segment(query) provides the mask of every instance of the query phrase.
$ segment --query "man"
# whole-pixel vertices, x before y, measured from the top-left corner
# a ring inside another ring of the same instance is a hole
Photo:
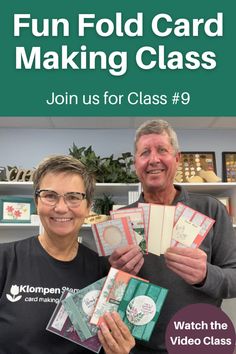
[[[170,290],[153,333],[149,342],[137,342],[136,346],[132,353],[139,354],[152,354],[167,353],[165,346],[165,331],[169,321],[178,310],[190,304],[197,303],[205,303],[220,306],[223,298],[236,297],[236,238],[231,221],[224,205],[211,196],[192,193],[188,193],[184,188],[173,184],[180,157],[178,142],[176,134],[168,123],[162,120],[154,120],[143,123],[136,132],[135,143],[135,169],[143,190],[137,202],[127,207],[136,207],[139,203],[150,203],[168,205],[175,205],[180,202],[214,219],[215,223],[205,239],[199,249],[170,247],[164,255],[156,256],[150,253],[144,256],[144,261],[137,253],[136,249],[128,247],[116,250],[110,257],[110,263],[114,266],[139,275],[153,283],[154,283]]]

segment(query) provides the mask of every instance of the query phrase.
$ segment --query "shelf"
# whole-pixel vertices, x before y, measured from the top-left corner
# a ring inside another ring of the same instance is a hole
[[[39,227],[39,223],[38,225],[34,224],[26,223],[0,223],[0,229],[4,229],[17,228],[37,228]]]
[[[126,184],[124,183],[97,183],[96,186],[95,193],[96,195],[101,194],[108,194],[118,196],[124,196],[126,193],[127,195],[129,191],[138,191],[139,189],[139,183]]]
[[[218,183],[176,183],[176,185],[181,185],[185,187],[189,192],[194,192],[203,193],[211,195],[220,197],[221,196],[234,196],[236,192],[236,183],[234,182],[230,183],[226,182],[220,182]]]
[[[114,194],[117,196],[122,196],[130,191],[134,191],[138,190],[139,186],[139,183],[125,184],[127,183],[97,183],[96,185],[95,194]],[[33,182],[0,182],[0,194],[8,195],[27,194],[32,194],[33,192]]]
[[[236,188],[236,182],[221,182],[217,183],[175,183],[182,185],[187,189],[195,192],[205,192],[209,193],[210,192],[217,193],[220,191],[232,190]],[[139,183],[133,183],[129,184],[123,183],[96,183],[96,194],[110,193],[114,193],[114,189],[117,196],[118,195],[122,195],[131,190],[136,192],[139,188]],[[21,194],[27,193],[28,194],[32,193],[33,189],[33,182],[4,182],[0,181],[0,193],[5,195],[10,192],[12,194],[20,193]]]
[[[32,195],[33,191],[33,182],[2,182],[1,180],[0,185],[0,194],[9,195],[18,195],[18,194],[22,195],[26,194],[28,195]]]
[[[190,192],[195,192],[209,194],[217,197],[230,196],[232,204],[233,215],[236,215],[236,206],[235,202],[236,198],[236,183],[219,182],[217,183],[175,183],[183,186]],[[101,196],[101,197],[105,194],[113,196],[116,204],[127,204],[128,198],[128,192],[133,191],[140,192],[140,183],[97,183],[95,191],[95,197]],[[19,196],[32,196],[33,192],[33,182],[6,182],[0,181],[0,196],[10,195]],[[9,231],[17,228],[22,230],[26,229],[29,230],[34,229],[40,226],[26,223],[22,224],[12,223],[0,223],[0,229],[9,230]],[[83,225],[82,228],[85,229],[90,229],[91,225]],[[236,228],[236,224],[233,224],[234,228]]]

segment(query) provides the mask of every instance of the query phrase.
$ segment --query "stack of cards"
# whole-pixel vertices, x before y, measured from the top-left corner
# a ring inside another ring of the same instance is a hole
[[[148,341],[151,335],[158,318],[168,292],[168,290],[150,283],[144,279],[129,274],[111,267],[97,302],[95,306],[93,314],[89,322],[99,326],[102,321],[102,316],[107,312],[118,311],[121,317],[127,325],[134,337],[143,340]]]
[[[116,248],[130,244],[137,244],[145,254],[149,252],[158,256],[165,253],[170,246],[198,248],[215,222],[215,221],[207,216],[179,202],[176,206],[172,206],[153,204],[139,203],[137,208],[131,208],[118,210],[110,212],[112,220],[96,224],[92,226],[93,233],[98,250],[98,254],[103,256],[111,254]]]
[[[144,218],[147,232],[148,252],[158,255],[164,254],[169,246],[198,248],[216,221],[209,217],[179,202],[176,206],[171,206],[148,204],[139,203],[139,207],[143,208],[144,214]]]
[[[102,348],[97,335],[98,328],[102,322],[105,312],[119,311],[120,315],[131,331],[134,337],[145,340],[149,339],[167,294],[167,289],[156,286],[141,278],[129,274],[111,267],[107,276],[84,288],[75,293],[64,292],[48,324],[46,329],[56,334],[74,342],[96,353]],[[136,308],[138,308],[138,315],[136,316]]]
[[[49,331],[64,338],[73,342],[81,346],[86,348],[95,353],[99,353],[101,348],[101,344],[98,338],[97,334],[93,335],[93,336],[86,340],[82,340],[75,329],[75,328],[63,304],[63,301],[73,294],[65,290],[62,295],[60,300],[56,307],[46,328]]]
[[[131,278],[142,279],[135,276],[122,271],[111,267],[103,287],[98,300],[95,306],[94,311],[90,320],[90,323],[96,325],[100,324],[100,320],[101,316],[103,316],[105,312],[117,311],[120,302],[122,298],[126,288]]]

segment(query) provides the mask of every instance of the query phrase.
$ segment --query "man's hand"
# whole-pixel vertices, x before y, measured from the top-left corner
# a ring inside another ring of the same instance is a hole
[[[118,248],[113,252],[109,258],[109,262],[111,266],[120,270],[124,271],[133,275],[136,275],[139,271],[143,265],[144,261],[143,255],[140,249],[137,245],[131,245],[127,246]]]
[[[135,345],[135,341],[128,328],[121,319],[117,311],[112,313],[106,313],[103,317],[103,321],[100,326],[100,330],[98,332],[98,337],[104,349],[106,354],[128,354]]]
[[[185,248],[176,247],[172,247],[166,250],[165,257],[167,267],[184,279],[188,283],[192,285],[196,285],[203,282],[205,280],[207,271],[207,256],[205,252],[199,249]]]

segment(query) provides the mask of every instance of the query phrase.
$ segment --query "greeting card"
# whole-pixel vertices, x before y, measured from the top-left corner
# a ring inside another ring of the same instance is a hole
[[[128,286],[127,286],[123,297],[119,304],[118,311],[125,324],[126,324],[134,337],[141,340],[147,341],[149,340],[160,313],[168,292],[168,290],[159,286],[136,279],[132,278],[129,282]]]
[[[106,278],[102,278],[94,283],[65,298],[62,302],[64,307],[65,308],[70,319],[81,340],[85,340],[94,336],[97,332],[98,328],[95,326],[89,323],[92,314],[96,303]]]
[[[55,309],[50,319],[46,328],[49,331],[64,338],[73,342],[85,348],[86,348],[95,353],[99,353],[101,348],[101,344],[99,340],[97,334],[86,340],[82,341],[74,327],[63,305],[62,301],[72,294],[66,290],[63,293],[60,300]]]
[[[160,255],[166,252],[167,248],[171,246],[196,248],[200,246],[201,243],[209,232],[215,221],[207,216],[187,206],[182,203],[178,203],[177,206],[170,206],[154,204],[140,203],[138,204],[144,210],[144,218],[146,226],[148,243],[147,246],[147,251],[156,255]]]
[[[99,256],[104,256],[109,255],[118,247],[126,246],[127,245],[136,244],[136,240],[130,219],[126,218],[120,218],[120,219],[103,222],[92,225],[92,230]]]
[[[196,248],[199,247],[202,242],[207,235],[210,230],[215,222],[215,220],[187,206],[182,203],[178,203],[176,207],[175,225],[173,231],[171,246],[186,247]]]
[[[126,288],[131,278],[142,279],[135,276],[117,269],[111,267],[103,287],[98,300],[95,306],[90,322],[91,323],[96,325],[101,323],[101,317],[107,312],[117,311],[120,302],[122,298]]]
[[[174,220],[175,208],[174,206],[170,206],[154,204],[150,204],[149,222],[148,233],[148,252],[158,255],[165,253],[166,249],[170,246],[173,228]]]
[[[146,234],[146,240],[148,244],[149,223],[150,215],[150,204],[148,203],[138,203],[138,207],[141,208],[142,208],[144,217],[145,230]]]
[[[144,253],[147,253],[146,233],[145,226],[144,217],[144,213],[142,208],[129,208],[127,209],[123,209],[114,211],[114,210],[110,211],[111,218],[115,220],[124,217],[129,217],[132,224],[137,243],[141,249]]]

